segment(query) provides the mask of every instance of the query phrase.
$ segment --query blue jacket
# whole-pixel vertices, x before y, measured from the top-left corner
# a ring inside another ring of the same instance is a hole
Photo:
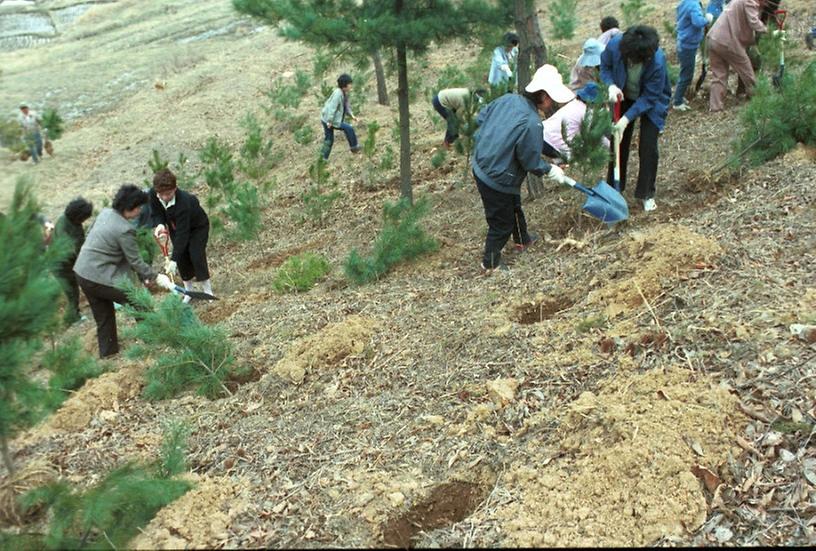
[[[548,173],[551,167],[541,156],[543,145],[543,124],[534,105],[522,95],[514,94],[506,94],[491,102],[482,109],[477,117],[478,128],[475,147],[471,163],[475,176],[487,186],[501,193],[520,195],[520,188],[528,172],[540,175]]]
[[[707,13],[711,13],[716,20],[720,16],[724,8],[724,0],[710,0],[707,9]]]
[[[702,7],[698,0],[680,0],[677,6],[677,50],[696,50],[699,46],[704,36],[704,31],[707,21],[703,13]]]
[[[659,47],[652,59],[644,63],[640,83],[640,95],[631,107],[623,114],[630,121],[645,114],[661,131],[664,127],[671,96],[671,87],[666,66],[665,54]],[[609,43],[601,55],[601,63],[600,70],[601,80],[608,86],[614,84],[621,90],[625,89],[627,74],[625,63],[620,53],[620,43],[623,35],[616,35]]]

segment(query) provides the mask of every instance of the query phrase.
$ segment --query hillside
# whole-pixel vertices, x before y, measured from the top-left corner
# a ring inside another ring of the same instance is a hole
[[[458,546],[816,545],[816,455],[812,440],[816,424],[816,344],[791,334],[790,325],[816,323],[816,151],[801,146],[780,158],[701,186],[695,175],[728,157],[743,103],[730,95],[724,113],[707,114],[707,85],[687,113],[671,112],[662,137],[656,211],[645,215],[627,188],[632,219],[611,229],[581,214],[581,194],[547,184],[544,196],[524,203],[529,225],[546,238],[528,253],[508,256],[510,274],[484,277],[478,267],[486,229],[481,201],[460,157],[451,154],[438,169],[430,160],[443,135],[426,94],[444,69],[480,52],[476,42],[432,50],[426,60],[412,62],[418,90],[412,108],[414,193],[433,202],[425,229],[441,243],[437,252],[397,267],[374,284],[354,287],[343,275],[342,264],[352,248],[368,250],[381,227],[383,203],[398,198],[397,169],[387,170],[375,186],[363,185],[363,158],[352,155],[338,137],[328,169],[342,194],[322,226],[303,220],[302,192],[309,184],[308,169],[319,141],[320,81],[314,82],[296,112],[316,127],[312,143],[299,144],[264,111],[277,78],[290,83],[296,70],[311,71],[313,52],[234,12],[226,0],[76,2],[47,0],[34,3],[0,3],[0,15],[44,10],[81,13],[32,46],[0,51],[0,112],[10,117],[24,98],[36,108],[57,107],[66,119],[66,134],[55,143],[55,155],[34,166],[0,150],[0,211],[7,208],[17,177],[31,174],[46,216],[56,218],[68,200],[80,193],[100,207],[122,183],[143,183],[153,148],[172,160],[185,153],[193,171],[208,136],[220,136],[237,150],[245,137],[239,121],[250,111],[274,129],[273,147],[283,158],[273,171],[259,240],[243,243],[214,238],[208,250],[218,302],[194,305],[202,321],[225,327],[241,363],[253,367],[253,376],[232,386],[232,395],[213,402],[190,392],[178,399],[150,402],[140,396],[147,362],[108,360],[112,371],[85,384],[49,419],[15,438],[11,447],[19,465],[44,460],[71,482],[88,485],[127,459],[156,457],[164,421],[181,418],[191,426],[189,462],[197,488],[162,510],[132,543],[136,548]],[[286,259],[305,250],[323,254],[333,266],[329,277],[307,293],[277,294],[271,286],[277,269]],[[371,76],[359,111],[358,136],[370,120],[380,122],[379,147],[394,145],[396,77],[390,78],[392,107],[378,106]],[[571,60],[578,56],[584,36],[594,36],[600,15],[619,12],[617,1],[578,0],[581,23],[575,39],[549,45]],[[813,58],[800,39],[816,15],[812,1],[790,0],[791,64]],[[647,20],[663,34],[674,3],[651,0]],[[67,330],[96,352],[95,327],[90,320]],[[545,2],[538,2],[545,39],[550,29]],[[664,35],[662,43],[674,63],[674,44]],[[348,69],[351,65],[336,64],[325,79]]]

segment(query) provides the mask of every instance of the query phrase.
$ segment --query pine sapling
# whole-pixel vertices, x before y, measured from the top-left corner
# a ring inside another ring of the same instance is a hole
[[[304,205],[304,220],[309,220],[313,225],[322,226],[328,212],[336,201],[344,194],[336,189],[336,183],[330,180],[327,168],[327,161],[319,156],[314,163],[310,166],[309,171],[312,183],[308,189],[302,193],[301,197]]]
[[[577,0],[554,0],[550,5],[550,20],[552,27],[552,37],[556,39],[570,39],[574,37],[578,20],[576,14]]]
[[[329,264],[325,257],[312,253],[304,253],[289,258],[279,267],[275,275],[272,285],[275,290],[281,293],[290,292],[302,292],[310,290],[315,284],[326,276],[330,269]]]
[[[605,144],[605,137],[610,134],[612,126],[610,114],[603,102],[587,103],[587,111],[577,133],[570,140],[566,134],[566,128],[562,128],[562,136],[570,149],[569,163],[572,168],[580,177],[580,181],[586,184],[591,183],[600,171],[608,166],[610,155],[609,146]]]

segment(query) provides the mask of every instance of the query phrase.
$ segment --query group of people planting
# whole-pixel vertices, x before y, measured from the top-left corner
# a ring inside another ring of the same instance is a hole
[[[677,7],[677,53],[681,74],[672,95],[665,52],[660,48],[658,32],[652,27],[638,24],[621,31],[615,17],[602,18],[599,37],[588,38],[566,84],[554,65],[542,65],[519,93],[513,93],[517,79],[514,69],[520,39],[508,32],[492,57],[487,79],[490,88],[508,92],[487,103],[490,92],[485,89],[454,88],[441,90],[432,98],[433,107],[448,123],[442,146],[448,148],[457,140],[457,119],[470,105],[478,107],[476,139],[470,166],[482,201],[488,229],[480,268],[486,273],[508,269],[502,260],[502,250],[512,236],[515,250],[523,252],[539,238],[528,230],[521,202],[520,186],[530,172],[562,184],[575,185],[562,168],[570,159],[570,142],[594,103],[607,102],[617,107],[609,145],[620,148],[619,165],[610,161],[607,180],[619,182],[620,192],[625,189],[629,154],[636,122],[640,120],[639,165],[635,195],[646,212],[656,210],[655,191],[659,154],[658,141],[670,109],[689,110],[685,97],[693,78],[698,50],[705,39],[711,68],[710,111],[722,110],[729,68],[736,70],[744,93],[750,96],[756,81],[749,49],[767,29],[766,20],[778,8],[779,0],[711,0],[706,11],[698,0],[679,0]],[[79,288],[86,295],[96,323],[100,357],[118,353],[115,307],[131,301],[117,284],[134,271],[149,288],[155,285],[184,294],[185,302],[193,292],[193,280],[200,282],[204,293],[213,298],[206,253],[210,221],[195,196],[178,188],[173,172],[163,168],[154,175],[152,187],[147,191],[131,184],[120,187],[110,207],[100,211],[86,238],[82,225],[92,215],[93,206],[81,197],[70,202],[53,230],[72,239],[74,250],[54,274],[63,281],[68,300],[66,322],[79,320]],[[328,161],[337,129],[345,134],[352,153],[361,150],[353,127],[346,119],[356,120],[348,103],[353,78],[343,73],[321,112],[321,125],[324,131],[322,158]],[[158,242],[168,238],[173,244],[172,257],[166,257],[164,273],[158,273],[140,257],[136,233],[138,225],[151,227]],[[185,287],[176,286],[171,277],[178,272]]]

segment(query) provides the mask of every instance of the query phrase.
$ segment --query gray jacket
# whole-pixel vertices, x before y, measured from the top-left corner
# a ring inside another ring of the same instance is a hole
[[[118,212],[111,208],[104,208],[100,213],[91,227],[74,266],[74,272],[81,277],[90,281],[108,286],[115,287],[121,279],[131,277],[131,270],[135,270],[142,281],[154,279],[157,274],[140,258],[136,236],[135,228]]]
[[[337,87],[325,103],[321,113],[321,120],[323,123],[330,124],[334,127],[339,128],[343,122],[345,113],[348,113],[349,116],[353,116],[346,97],[342,89]]]
[[[520,187],[529,171],[540,176],[549,172],[552,166],[542,158],[543,140],[543,125],[536,109],[530,101],[521,95],[513,94],[505,94],[482,109],[477,118],[478,128],[475,147],[471,163],[474,173],[479,180],[489,187],[502,193],[520,195]]]

